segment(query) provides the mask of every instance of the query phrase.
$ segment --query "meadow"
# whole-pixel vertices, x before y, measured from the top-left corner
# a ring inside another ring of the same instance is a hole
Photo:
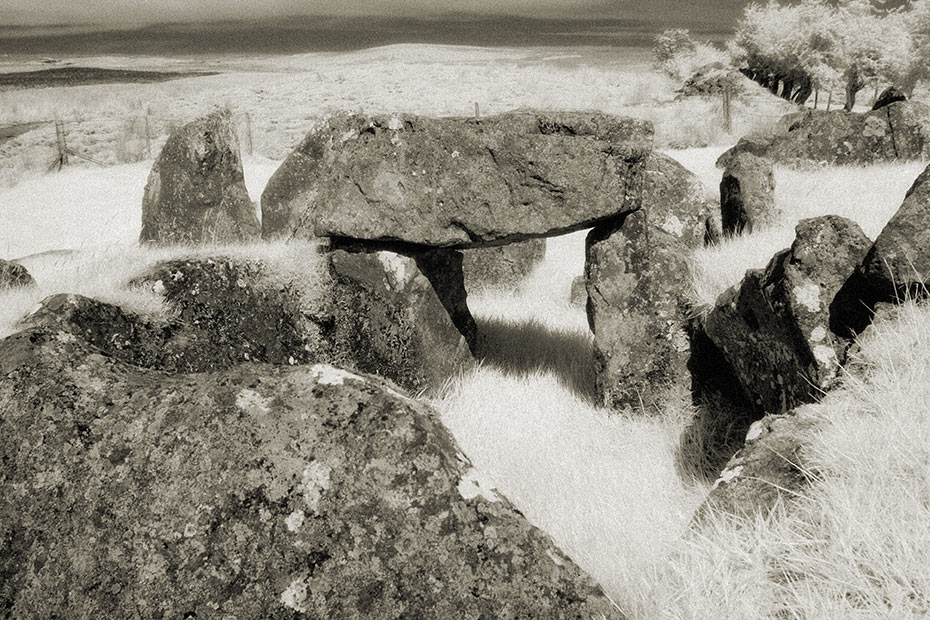
[[[482,290],[469,295],[469,305],[486,339],[477,369],[451,379],[439,393],[419,395],[432,403],[474,465],[535,524],[551,535],[564,551],[603,585],[615,603],[632,619],[763,618],[919,618],[930,614],[930,533],[926,528],[930,507],[930,308],[910,301],[862,335],[859,357],[841,387],[813,406],[826,421],[808,456],[821,474],[789,516],[781,509],[768,518],[738,520],[717,514],[697,535],[682,536],[714,481],[693,474],[694,447],[683,447],[682,437],[697,412],[690,402],[669,403],[663,411],[617,414],[594,404],[590,333],[583,309],[568,303],[572,279],[584,270],[584,232],[549,240],[546,260],[515,290]],[[243,71],[152,85],[95,86],[0,93],[5,122],[28,123],[68,105],[71,115],[122,115],[148,106],[157,113],[194,116],[214,104],[228,103],[253,115],[257,154],[245,159],[246,183],[254,200],[291,145],[329,109],[375,111],[406,110],[428,114],[472,114],[475,100],[486,114],[522,107],[598,109],[653,119],[660,148],[697,174],[713,198],[721,173],[712,163],[740,134],[770,127],[784,103],[757,92],[739,104],[732,133],[722,131],[717,100],[674,101],[673,84],[645,69],[602,60],[590,63],[552,51],[460,49],[394,46],[365,52],[286,59],[274,73],[265,60],[235,61]],[[39,289],[0,296],[0,337],[15,331],[15,322],[46,295],[65,291],[90,295],[147,313],[168,312],[153,295],[125,289],[125,282],[154,262],[187,250],[138,248],[142,190],[152,160],[101,167],[85,163],[47,176],[23,162],[5,161],[42,146],[26,134],[0,145],[0,164],[12,175],[0,190],[0,257],[22,259],[39,283]],[[874,239],[925,164],[911,163],[852,168],[828,167],[804,171],[776,169],[776,200],[782,216],[769,228],[698,251],[692,259],[692,302],[699,313],[749,268],[763,267],[775,252],[790,245],[798,219],[833,213],[852,218]],[[289,262],[296,273],[306,249],[280,245],[207,250]]]

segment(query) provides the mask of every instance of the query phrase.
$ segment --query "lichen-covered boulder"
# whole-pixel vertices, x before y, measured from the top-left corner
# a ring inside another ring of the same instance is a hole
[[[530,239],[528,240],[500,246],[462,250],[463,260],[463,270],[466,289],[473,292],[488,288],[514,288],[531,273],[534,268],[544,260],[546,253],[546,239]]]
[[[878,301],[895,301],[908,295],[922,296],[930,282],[930,166],[915,181],[907,193],[904,202],[879,235],[863,261],[862,273],[867,284]]]
[[[335,249],[327,255],[332,282],[332,329],[328,336],[336,345],[334,361],[338,364],[349,364],[351,368],[389,378],[413,392],[440,387],[450,376],[474,363],[470,346],[474,342],[476,326],[467,308],[459,253],[447,251],[424,252],[411,256],[389,251],[350,251]]]
[[[294,367],[245,364],[220,372],[175,376],[124,364],[68,333],[30,329],[0,341],[0,607],[9,618],[234,618],[241,620],[316,618],[622,618],[599,587],[476,473],[431,409],[397,393],[389,384],[324,365]]]
[[[806,404],[784,414],[768,415],[752,424],[747,433],[744,446],[731,458],[716,481],[709,495],[695,515],[694,522],[698,525],[713,513],[724,513],[744,517],[758,515],[767,516],[779,501],[787,504],[803,494],[815,476],[813,465],[805,457],[805,448],[823,421],[816,407]]]
[[[796,165],[800,164],[823,163],[838,165],[866,164],[884,161],[924,159],[930,158],[930,106],[915,101],[897,101],[880,108],[862,113],[852,113],[841,110],[829,111],[810,110],[800,115],[792,113],[787,130],[768,137],[739,141],[737,145],[722,155],[717,165],[725,165],[737,152],[747,152],[766,157],[776,163]]]
[[[168,138],[150,173],[143,198],[140,243],[191,245],[247,241],[261,238],[261,229],[256,208],[250,199],[245,185],[237,133],[230,110],[223,109],[181,127]]]
[[[723,234],[739,234],[743,232],[751,233],[754,227],[762,226],[774,223],[778,216],[775,200],[775,185],[773,167],[769,161],[746,152],[739,153],[728,162],[720,184],[720,203]]]
[[[796,228],[796,237],[791,247],[775,255],[765,269],[748,271],[742,283],[723,293],[704,322],[705,333],[722,353],[735,372],[746,398],[764,413],[778,414],[812,401],[836,381],[851,335],[837,319],[850,306],[861,304],[860,300],[848,296],[845,285],[872,244],[855,222],[836,216],[824,216],[800,221]]]
[[[0,259],[0,291],[6,289],[31,287],[36,285],[35,281],[27,269],[23,266],[17,263]]]
[[[376,241],[398,241],[435,247],[467,248],[493,245],[589,228],[598,222],[637,209],[642,162],[652,147],[652,127],[648,122],[594,113],[513,112],[481,119],[437,119],[404,114],[389,116],[334,116],[309,134],[274,174],[262,195],[263,237],[307,238],[317,236]]]
[[[688,254],[703,244],[712,209],[704,198],[704,188],[696,177],[671,158],[654,153],[647,160],[641,209],[612,225],[600,225],[590,232],[586,241],[586,274],[588,320],[595,337],[596,392],[599,401],[606,406],[654,409],[672,389],[687,390],[691,385],[688,371],[689,343],[687,332],[687,312],[684,296],[689,281]]]

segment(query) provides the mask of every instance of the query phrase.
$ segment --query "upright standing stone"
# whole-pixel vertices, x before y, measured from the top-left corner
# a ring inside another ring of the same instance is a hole
[[[255,206],[250,199],[245,185],[237,133],[230,110],[224,109],[181,127],[169,137],[151,171],[143,199],[140,242],[192,245],[249,241],[260,238],[261,228]]]
[[[772,164],[767,160],[746,152],[738,154],[728,162],[720,184],[720,199],[723,234],[739,234],[743,232],[751,233],[754,227],[773,223],[778,215],[775,204],[775,184]]]
[[[588,319],[595,337],[596,388],[600,402],[608,406],[654,409],[671,390],[685,391],[691,387],[687,364],[689,353],[684,296],[689,281],[688,256],[693,249],[702,245],[711,209],[704,199],[704,189],[696,177],[670,158],[653,153],[647,160],[642,191],[642,208],[619,221],[597,227],[589,233],[586,245],[586,280],[588,296]]]

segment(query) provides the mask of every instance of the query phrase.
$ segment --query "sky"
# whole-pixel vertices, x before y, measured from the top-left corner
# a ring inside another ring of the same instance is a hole
[[[231,19],[258,19],[297,15],[381,15],[393,17],[441,16],[448,14],[508,15],[550,18],[642,17],[651,12],[719,10],[723,6],[741,7],[749,0],[453,0],[293,0],[0,0],[0,26],[97,23],[126,25],[178,21],[211,21]]]

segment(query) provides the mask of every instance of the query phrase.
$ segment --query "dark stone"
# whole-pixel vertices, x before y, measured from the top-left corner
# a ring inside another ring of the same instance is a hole
[[[539,238],[496,247],[467,249],[462,251],[465,282],[466,289],[473,292],[488,288],[515,288],[544,260],[546,253],[546,239]]]
[[[772,164],[766,159],[745,152],[737,154],[729,160],[720,184],[720,199],[723,234],[739,234],[743,232],[751,233],[754,227],[773,223],[778,217],[775,201],[775,184]]]
[[[641,209],[610,226],[601,224],[589,233],[586,243],[586,265],[587,307],[589,322],[595,337],[596,390],[598,399],[604,405],[617,408],[627,407],[652,409],[663,401],[671,389],[687,392],[691,384],[687,367],[689,347],[687,332],[687,311],[684,296],[689,281],[687,255],[702,244],[711,210],[704,198],[704,189],[696,177],[670,158],[654,153],[647,160]]]
[[[6,289],[30,287],[34,287],[36,282],[26,268],[16,262],[12,262],[0,259],[0,290]]]
[[[811,402],[836,382],[848,343],[849,333],[836,333],[831,315],[836,298],[868,250],[870,243],[855,222],[836,216],[825,216],[801,221],[796,228],[796,238],[791,248],[776,254],[765,269],[748,271],[742,283],[723,294],[704,322],[706,334],[721,351],[736,373],[745,396],[762,412],[776,414],[785,412],[798,405]]]
[[[872,107],[872,110],[877,110],[899,101],[907,101],[907,96],[901,91],[892,85],[883,91],[876,100]]]
[[[595,583],[477,474],[431,409],[397,393],[389,383],[322,365],[293,368],[245,363],[227,371],[174,376],[125,364],[67,333],[29,330],[0,341],[0,609],[9,618],[237,618],[244,620],[299,618],[623,618]]]
[[[413,257],[389,251],[353,252],[337,249],[328,254],[332,286],[333,329],[329,337],[338,349],[334,361],[360,371],[372,373],[389,378],[413,392],[440,386],[458,371],[473,364],[470,346],[476,337],[476,326],[467,307],[461,272],[461,254],[448,251],[426,252]]]
[[[718,168],[725,168],[729,167],[736,156],[741,153],[746,153],[754,155],[758,157],[766,157],[768,152],[775,140],[773,136],[765,136],[751,135],[740,138],[736,145],[722,154],[718,158],[715,163]]]
[[[397,241],[439,247],[462,248],[481,247],[580,230],[638,208],[642,161],[652,147],[652,128],[647,122],[593,113],[514,112],[481,119],[435,119],[410,115],[334,117],[309,134],[274,174],[262,196],[264,238],[340,237],[376,241]]]
[[[876,301],[896,301],[906,296],[921,297],[925,295],[926,288],[930,283],[930,166],[915,181],[907,193],[904,202],[879,235],[863,262],[862,272],[867,286],[873,291]]]
[[[230,110],[224,109],[181,127],[169,137],[153,167],[143,196],[141,242],[189,245],[248,241],[260,238],[261,228],[255,206],[249,198],[244,180],[237,133]]]

